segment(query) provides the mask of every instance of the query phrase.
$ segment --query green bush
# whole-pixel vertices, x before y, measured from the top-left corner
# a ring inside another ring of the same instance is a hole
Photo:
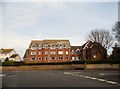
[[[22,62],[15,62],[11,60],[9,60],[4,62],[3,61],[2,66],[19,66],[25,64]]]

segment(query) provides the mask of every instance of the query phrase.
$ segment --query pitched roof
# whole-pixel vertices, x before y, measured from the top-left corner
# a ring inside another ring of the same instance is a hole
[[[4,53],[9,53],[13,50],[15,49],[0,49],[1,52]]]
[[[43,40],[43,42],[49,42],[47,43],[56,42],[69,42],[69,40],[57,40],[53,39],[55,40]]]
[[[13,55],[8,58],[14,58],[18,56],[18,54],[13,54]]]
[[[55,43],[69,43],[69,40],[60,40],[56,39],[58,40],[52,39],[48,40],[33,40],[32,39],[31,44],[36,44],[37,45],[41,44],[42,46],[42,44]]]
[[[91,48],[96,45],[98,45],[102,47],[102,45],[94,41],[95,42],[89,41],[86,42],[86,43],[82,45],[83,50],[84,49],[87,48]]]

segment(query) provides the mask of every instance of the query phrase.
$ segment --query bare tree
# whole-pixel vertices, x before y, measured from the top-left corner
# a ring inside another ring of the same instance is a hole
[[[112,28],[115,36],[118,42],[118,43],[120,47],[120,22],[116,22],[113,28]]]
[[[92,30],[90,33],[90,35],[89,33],[86,39],[92,41],[94,41],[101,44],[104,48],[109,49],[109,48],[112,44],[113,42],[112,35],[110,35],[110,32],[106,30],[102,29],[94,29],[96,30]]]

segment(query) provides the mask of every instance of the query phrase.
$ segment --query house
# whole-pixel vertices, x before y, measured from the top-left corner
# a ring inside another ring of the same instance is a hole
[[[17,62],[21,61],[21,59],[19,55],[15,53],[17,52],[13,49],[2,49],[4,48],[0,49],[0,61],[3,62],[7,59],[8,60],[12,60]]]
[[[20,56],[18,55],[20,54],[14,54],[8,58],[10,59],[8,60],[14,60],[12,61],[20,62],[21,60]]]
[[[71,56],[70,54],[71,48],[69,40],[32,40],[30,44],[28,50],[27,48],[24,56],[23,58],[25,63],[26,62],[28,63],[33,62],[64,62],[71,61]]]
[[[83,60],[89,60],[93,61],[105,59],[107,56],[107,50],[100,44],[96,42],[88,41],[86,43],[82,45],[81,54],[82,52],[81,57]]]

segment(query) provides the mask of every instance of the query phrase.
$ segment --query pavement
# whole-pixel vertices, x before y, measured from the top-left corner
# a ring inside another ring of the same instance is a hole
[[[36,71],[3,71],[0,77],[2,77],[2,87],[116,87],[116,89],[118,89],[118,87],[120,87],[119,75],[120,73],[116,70],[42,70],[38,71],[38,70]]]

